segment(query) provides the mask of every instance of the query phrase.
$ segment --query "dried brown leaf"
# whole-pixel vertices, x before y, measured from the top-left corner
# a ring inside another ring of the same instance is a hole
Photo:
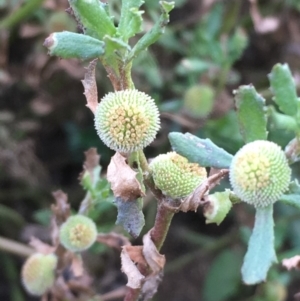
[[[299,269],[300,269],[300,256],[298,255],[295,256],[288,259],[284,259],[282,262],[282,265],[289,270],[294,269],[292,268]]]
[[[164,267],[166,261],[165,256],[160,254],[157,249],[151,238],[150,231],[145,235],[144,234],[143,241],[144,246],[143,249],[143,254],[148,264],[153,272],[153,273],[158,274]]]
[[[111,188],[113,191],[115,197],[119,197],[125,201],[132,201],[137,199],[144,195],[142,188],[140,184],[136,178],[137,172],[133,171],[127,163],[125,158],[121,154],[117,152],[112,158],[107,170],[107,179],[111,184]]]
[[[254,24],[255,30],[259,33],[264,34],[268,33],[273,32],[278,29],[279,25],[280,25],[280,21],[278,17],[262,17],[260,13],[259,9],[257,5],[257,1],[255,0],[249,0],[250,4],[250,14]]]
[[[81,256],[77,254],[73,254],[72,259],[71,265],[71,269],[75,277],[79,277],[83,275],[84,271],[83,263],[82,258]]]
[[[88,172],[91,178],[91,179],[93,183],[93,175],[94,169],[98,166],[99,166],[100,159],[100,155],[97,153],[97,149],[95,148],[91,148],[84,152],[85,156],[85,160],[83,166],[83,170],[80,175],[78,180],[82,180],[83,175],[84,177],[85,172]]]
[[[86,98],[87,102],[87,107],[94,113],[95,113],[98,103],[98,95],[96,81],[95,74],[95,70],[97,62],[97,59],[93,59],[95,60],[91,61],[87,68],[87,71],[84,77],[84,80],[82,80],[82,83],[84,87],[84,94]]]
[[[123,247],[129,255],[131,259],[133,262],[142,266],[142,265],[146,267],[147,265],[147,263],[144,257],[143,252],[143,246],[133,246],[129,245]]]
[[[191,211],[196,211],[197,209],[200,205],[205,194],[211,189],[218,184],[223,177],[228,174],[228,170],[223,169],[216,173],[215,173],[204,181],[195,189],[193,193],[188,196],[183,202],[180,207],[180,210],[184,212]]]
[[[115,248],[121,250],[122,245],[123,246],[126,246],[131,244],[128,238],[122,235],[117,233],[111,232],[112,233],[102,234],[98,234],[97,239],[97,241],[106,245],[110,247]]]
[[[122,247],[121,257],[122,271],[125,273],[128,279],[127,286],[133,289],[136,289],[141,288],[143,280],[145,279],[145,275],[144,277],[139,270],[136,265],[132,260],[127,251],[127,247]]]
[[[141,297],[141,301],[149,300],[154,296],[157,291],[159,285],[162,280],[163,274],[163,269],[165,265],[166,259],[165,261],[165,256],[160,254],[157,249],[151,238],[150,231],[143,237],[143,254],[148,264],[152,271],[152,273],[146,277],[145,281],[142,288]]]
[[[58,226],[60,225],[69,217],[70,213],[70,206],[68,203],[68,199],[67,194],[60,190],[59,190],[52,193],[56,201],[56,204],[51,206],[51,209],[53,213],[56,220],[56,222]]]
[[[41,241],[37,238],[33,237],[31,237],[29,244],[31,246],[36,250],[36,252],[44,254],[50,254],[55,252],[55,247],[53,247]]]

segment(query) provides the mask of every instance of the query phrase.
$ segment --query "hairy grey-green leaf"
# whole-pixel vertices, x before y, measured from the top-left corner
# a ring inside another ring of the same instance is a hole
[[[293,116],[297,114],[298,101],[297,97],[296,86],[292,75],[288,65],[286,64],[281,64],[277,63],[273,68],[271,72],[268,76],[270,81],[271,90],[274,95],[273,100],[279,107],[282,112],[288,115]]]
[[[49,54],[52,55],[67,59],[70,58],[75,58],[84,60],[93,59],[98,57],[104,54],[105,50],[105,44],[104,42],[86,35],[65,31],[61,32],[53,33],[44,41],[44,46],[49,49]]]
[[[182,133],[173,132],[169,134],[169,139],[171,144],[174,151],[183,156],[187,158],[190,162],[197,163],[204,167],[212,167],[220,169],[223,168],[229,168],[232,160],[233,156],[225,151],[224,149],[220,148],[216,145],[209,139],[202,139],[189,133],[182,134]]]
[[[135,238],[138,237],[145,223],[144,215],[142,210],[143,206],[143,200],[140,198],[134,201],[125,201],[120,198],[120,197],[116,197],[114,202],[116,205],[118,209],[118,214],[116,223],[117,225],[121,225],[127,232]]]
[[[140,52],[146,49],[152,44],[158,40],[159,38],[163,33],[166,25],[168,24],[169,20],[169,13],[174,7],[174,2],[160,1],[160,4],[162,12],[160,17],[151,30],[149,31],[143,36],[141,38],[136,44],[133,48],[129,55],[128,60],[130,60],[137,56]]]
[[[254,227],[248,245],[248,249],[246,254],[244,260],[242,268],[242,279],[245,284],[252,285],[260,283],[266,281],[267,274],[272,264],[277,262],[277,259],[274,247],[274,230],[273,209],[273,205],[268,205],[270,206],[260,208],[256,208],[255,222]]]
[[[241,133],[245,143],[248,143],[257,140],[267,140],[267,129],[266,131],[267,122],[264,111],[265,99],[260,95],[256,92],[255,88],[251,85],[245,85],[239,87],[235,92],[235,104],[236,104],[238,120]]]
[[[143,21],[142,17],[143,11],[140,11],[139,8],[144,2],[143,0],[122,0],[122,4],[120,20],[117,31],[121,38],[122,39],[127,42],[129,38],[133,37],[137,33],[141,32],[142,28],[142,21]]]
[[[294,180],[294,181],[290,183],[288,191],[280,197],[279,201],[297,208],[300,209],[300,185],[297,179]]]
[[[98,0],[88,0],[90,1],[82,0],[69,0],[69,3],[74,13],[77,20],[86,28],[96,33],[98,38],[102,40],[105,35],[113,35],[117,32],[113,22],[112,18],[108,15],[106,7],[107,5]]]

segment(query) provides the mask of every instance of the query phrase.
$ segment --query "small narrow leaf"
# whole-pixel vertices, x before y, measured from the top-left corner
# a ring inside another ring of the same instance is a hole
[[[297,103],[298,103],[296,90],[296,86],[292,75],[288,65],[286,64],[276,64],[273,68],[271,72],[268,76],[270,81],[271,90],[274,95],[274,99],[273,97],[274,102],[278,105],[281,111],[286,114],[292,116],[296,115],[297,111]]]
[[[66,31],[62,32],[52,33],[45,41],[43,45],[49,49],[49,54],[57,56],[64,59],[75,58],[84,60],[93,59],[98,57],[104,54],[105,50],[105,46],[104,42],[86,35],[80,34],[79,34]]]
[[[266,128],[267,122],[264,111],[265,99],[260,95],[256,92],[255,88],[251,85],[247,85],[241,86],[235,92],[235,102],[236,106],[240,130],[245,143],[248,143],[257,140],[267,140],[267,132]]]
[[[160,1],[162,12],[160,17],[151,30],[144,35],[136,44],[133,48],[129,55],[128,61],[129,60],[130,60],[137,56],[139,53],[147,48],[152,44],[158,40],[159,38],[163,33],[166,25],[168,24],[169,20],[169,12],[173,9],[175,4],[174,2]]]
[[[213,167],[219,169],[225,168],[229,168],[233,156],[225,151],[224,149],[220,148],[213,143],[210,139],[202,139],[195,136],[189,133],[184,134],[175,132],[169,133],[169,139],[171,144],[174,151],[183,156],[187,158],[190,162],[197,163],[204,167]]]
[[[120,36],[123,40],[127,42],[129,38],[140,32],[141,32],[142,28],[141,29],[142,23],[142,15],[145,11],[141,11],[140,12],[139,7],[145,2],[141,0],[123,0],[122,2],[121,15],[119,24],[118,28],[118,32]]]
[[[252,285],[262,282],[266,280],[267,274],[269,269],[273,263],[277,262],[277,259],[274,247],[274,230],[273,209],[273,205],[269,205],[269,206],[261,208],[256,208],[255,223],[254,228],[251,236],[249,241],[248,248],[247,252],[245,256],[242,268],[242,278],[245,284]]]
[[[296,180],[290,183],[288,193],[287,191],[284,195],[283,194],[279,200],[280,201],[288,205],[290,205],[299,209],[300,209],[300,186],[298,181]]]
[[[127,232],[135,238],[139,235],[145,223],[144,215],[142,210],[143,206],[143,200],[140,198],[134,201],[125,201],[118,197],[116,198],[115,199],[115,203],[118,209],[118,214],[116,223],[117,225],[121,225]]]
[[[98,0],[69,0],[69,3],[78,21],[86,28],[93,31],[97,34],[99,39],[101,39],[106,35],[112,35],[116,33],[116,29],[111,18],[107,13],[106,4],[105,4]]]

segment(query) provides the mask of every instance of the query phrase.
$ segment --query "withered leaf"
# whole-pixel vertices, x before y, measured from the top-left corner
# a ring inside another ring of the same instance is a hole
[[[142,199],[138,199],[133,201],[125,201],[121,198],[117,197],[114,202],[116,205],[118,209],[118,213],[116,223],[117,225],[121,225],[129,234],[136,238],[140,233],[145,223],[144,215],[142,210],[143,206],[143,202]]]
[[[137,289],[142,287],[142,283],[145,278],[138,269],[134,262],[131,259],[125,247],[122,248],[121,256],[121,260],[122,270],[126,275],[128,279],[127,286],[133,289]]]
[[[144,246],[143,249],[143,254],[148,264],[153,272],[153,273],[158,274],[164,267],[166,260],[165,261],[165,256],[160,254],[157,249],[151,238],[150,231],[145,235],[144,234],[143,241]]]
[[[95,113],[98,103],[98,95],[96,81],[95,74],[95,70],[97,62],[97,59],[93,59],[89,64],[87,68],[87,71],[84,77],[84,80],[82,80],[82,83],[84,87],[84,94],[86,98],[87,102],[87,107],[94,113]]]
[[[288,259],[284,259],[282,262],[282,265],[289,270],[294,269],[292,268],[299,269],[300,269],[300,256],[298,255],[295,256]]]
[[[121,249],[122,246],[126,246],[131,244],[128,238],[120,234],[113,232],[111,232],[106,234],[102,233],[98,234],[97,239],[97,241],[106,245],[113,248],[120,249]]]
[[[143,244],[144,242],[143,250],[143,254],[146,260],[148,265],[151,269],[152,273],[146,277],[142,288],[141,297],[141,301],[150,300],[154,296],[157,291],[159,285],[162,280],[163,274],[163,269],[165,265],[166,260],[164,255],[161,255],[158,251],[151,238],[150,231],[143,237]]]
[[[140,266],[142,266],[146,267],[147,265],[147,263],[143,254],[143,246],[135,246],[127,245],[129,246],[125,246],[124,248],[130,257],[132,261]]]
[[[36,250],[36,252],[44,254],[50,254],[55,252],[55,247],[53,247],[41,241],[37,238],[33,237],[31,237],[29,244],[31,246]]]
[[[59,225],[61,224],[69,217],[70,213],[70,206],[68,203],[68,199],[67,194],[60,190],[59,190],[52,193],[56,201],[56,204],[51,205],[51,209],[56,219],[57,224]]]
[[[257,0],[249,0],[251,6],[250,7],[250,14],[253,21],[255,30],[259,33],[264,34],[276,31],[278,28],[280,24],[280,19],[277,17],[272,17],[274,16],[268,17],[262,17],[257,4]]]
[[[200,184],[183,202],[180,207],[180,210],[184,212],[192,211],[196,211],[199,206],[201,203],[202,199],[207,192],[211,189],[218,184],[223,177],[228,174],[228,170],[224,169],[223,169],[218,172],[219,173],[214,173],[213,175],[209,177]]]
[[[84,271],[82,258],[80,254],[72,254],[73,256],[72,255],[71,269],[75,277],[79,277],[83,275]]]
[[[99,166],[100,159],[100,155],[97,153],[97,149],[95,148],[91,148],[84,152],[85,156],[85,160],[83,166],[83,171],[87,171],[88,172],[92,175],[95,168]]]
[[[126,162],[126,160],[121,154],[117,152],[112,158],[107,170],[107,179],[111,184],[111,188],[113,192],[115,197],[118,197],[125,201],[130,201],[135,200],[144,195],[140,184],[136,178],[137,172],[133,171],[130,167]]]

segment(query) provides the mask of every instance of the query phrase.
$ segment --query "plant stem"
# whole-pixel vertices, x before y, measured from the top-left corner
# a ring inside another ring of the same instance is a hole
[[[8,29],[12,27],[17,24],[30,15],[42,4],[44,0],[32,0],[30,1],[29,1],[18,9],[18,10],[9,15],[0,22],[0,29],[4,29],[4,28]]]
[[[23,257],[27,257],[33,254],[34,252],[35,251],[31,248],[27,246],[22,244],[6,238],[0,237],[0,250],[17,255]]]
[[[162,203],[161,202],[158,206],[155,222],[154,226],[151,231],[151,238],[158,250],[160,250],[164,242],[170,226],[172,219],[174,215],[174,212],[169,209]]]

